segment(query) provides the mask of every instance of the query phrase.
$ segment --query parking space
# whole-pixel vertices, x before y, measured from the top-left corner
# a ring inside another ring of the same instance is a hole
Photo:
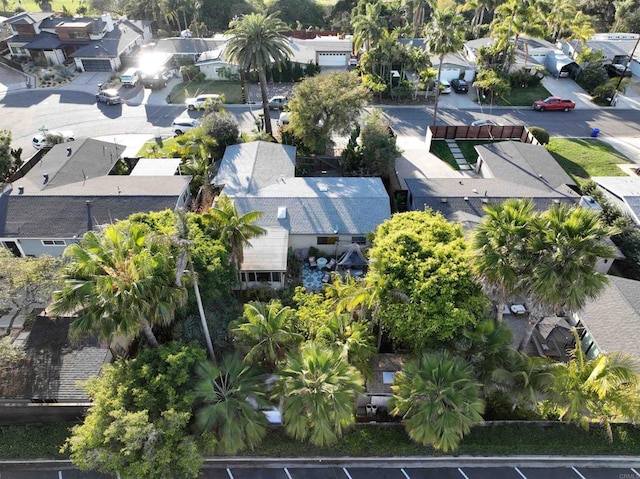
[[[403,469],[410,479],[464,479],[457,468],[405,468]]]
[[[570,478],[579,479],[572,468],[563,468],[559,467],[555,468],[528,468],[522,467],[518,470],[528,479],[566,479]]]
[[[348,479],[373,479],[371,478],[380,479],[408,479],[403,473],[401,469],[391,468],[353,468],[349,468],[345,468],[345,474]]]
[[[249,468],[245,469],[239,468],[232,468],[228,479],[289,479],[284,469],[280,468]]]
[[[289,468],[287,469],[292,479],[346,479],[343,468],[333,467],[316,467],[314,468]]]
[[[640,474],[636,468],[636,470],[632,469],[602,468],[576,468],[577,476],[581,479],[636,479],[640,478]]]

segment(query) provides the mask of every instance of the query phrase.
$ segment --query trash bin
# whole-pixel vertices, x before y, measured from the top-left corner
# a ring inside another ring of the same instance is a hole
[[[599,132],[600,132],[599,128],[593,128],[591,133],[591,137],[593,138],[598,137]]]

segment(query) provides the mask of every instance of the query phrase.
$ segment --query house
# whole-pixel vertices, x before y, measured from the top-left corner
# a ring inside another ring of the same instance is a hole
[[[563,43],[563,50],[566,54],[575,59],[584,48],[588,48],[594,51],[601,51],[604,63],[625,64],[629,63],[629,68],[634,76],[640,76],[640,50],[636,48],[640,39],[640,35],[635,33],[617,33],[599,33],[595,34],[583,44],[579,41],[575,40]]]
[[[225,35],[217,35],[211,38],[174,37],[159,39],[153,48],[153,52],[160,53],[169,53],[175,60],[186,59],[196,62],[202,53],[223,49],[229,37]]]
[[[629,215],[633,219],[636,224],[640,225],[640,176],[627,176],[625,177],[594,177],[592,178],[599,186],[609,200],[623,212]]]
[[[6,20],[13,34],[7,41],[10,53],[16,59],[27,59],[55,64],[63,64],[72,58],[78,71],[114,71],[121,68],[124,57],[131,55],[137,47],[149,41],[151,37],[150,22],[129,20],[125,18],[115,21],[108,12],[98,18],[58,16],[50,12],[36,13],[22,12]]]
[[[441,80],[451,81],[453,79],[457,79],[461,78],[471,83],[475,80],[476,72],[474,64],[460,52],[450,53],[445,55],[442,61],[441,76]],[[401,44],[408,48],[415,48],[427,51],[428,49],[425,40],[420,38],[413,38],[411,39],[400,39]],[[430,60],[434,69],[438,69],[440,64],[440,59],[439,55],[431,55]]]
[[[610,353],[618,351],[630,354],[640,361],[640,343],[638,339],[640,332],[640,281],[608,275],[609,284],[598,298],[589,301],[582,310],[574,314],[570,321],[573,325],[583,329],[580,334],[583,350],[589,358],[594,358],[600,353]]]
[[[580,196],[575,190],[576,184],[543,146],[514,141],[504,141],[474,147],[479,155],[475,168],[479,178],[405,178],[408,191],[408,206],[410,210],[422,210],[426,208],[441,212],[450,221],[463,222],[472,227],[479,222],[484,214],[483,206],[490,203],[499,203],[510,198],[531,198],[537,210],[546,210],[554,203],[578,204]]]
[[[272,143],[257,141],[227,147],[213,184],[235,202],[240,215],[253,211],[261,211],[262,215],[255,224],[266,229],[267,235],[251,240],[252,247],[245,249],[240,271],[243,287],[249,287],[267,283],[278,289],[284,286],[288,252],[296,249],[314,247],[329,257],[335,257],[347,250],[352,243],[365,244],[367,234],[372,233],[376,227],[391,216],[389,198],[380,178],[355,178],[295,177],[295,147]]]
[[[352,57],[353,47],[351,36],[337,35],[335,36],[320,36],[310,39],[289,38],[289,43],[292,53],[290,58],[291,62],[305,65],[311,63],[327,68],[347,68]]]
[[[196,65],[208,80],[228,80],[230,76],[235,76],[239,74],[239,69],[237,65],[226,61],[225,50],[224,46],[217,49],[207,51],[199,55]]]
[[[189,176],[168,176],[167,171],[175,171],[176,164],[168,165],[165,172],[147,170],[131,175],[120,175],[110,174],[125,148],[121,145],[90,139],[85,139],[55,146],[23,175],[0,194],[0,244],[10,250],[17,256],[60,255],[67,245],[78,241],[84,233],[126,218],[136,212],[160,211],[182,207],[190,202]]]

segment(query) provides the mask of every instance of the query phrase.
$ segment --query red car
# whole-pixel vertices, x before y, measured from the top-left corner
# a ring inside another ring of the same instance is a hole
[[[568,111],[574,109],[576,105],[573,101],[565,99],[561,99],[560,97],[551,96],[543,100],[538,100],[533,103],[533,109],[538,111],[553,110],[557,110]]]

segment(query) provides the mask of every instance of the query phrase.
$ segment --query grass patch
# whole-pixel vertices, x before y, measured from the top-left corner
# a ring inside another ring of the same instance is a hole
[[[552,138],[547,148],[562,167],[568,173],[578,182],[586,180],[593,176],[628,176],[616,164],[630,163],[627,158],[616,151],[611,145],[596,139],[574,139]]]
[[[31,459],[37,458],[64,459],[67,457],[58,452],[63,445],[70,434],[70,428],[76,423],[55,423],[53,424],[43,424],[21,425],[0,426],[0,437],[3,439],[0,442],[0,457],[3,459],[16,459],[20,458]]]
[[[430,151],[436,156],[445,162],[455,170],[460,170],[447,143],[443,140],[436,140],[432,142]]]
[[[212,93],[224,95],[226,104],[239,104],[243,103],[241,85],[239,82],[222,81],[202,81],[200,82],[180,83],[173,88],[167,99],[168,103],[179,104],[183,103],[187,98],[196,96],[205,93]]]
[[[512,88],[508,94],[497,99],[497,105],[502,106],[530,106],[537,100],[544,99],[552,95],[541,83],[533,87],[523,88]]]
[[[174,156],[174,154],[172,150],[173,146],[177,144],[177,137],[172,137],[167,139],[162,140],[161,144],[155,141],[146,142],[138,152],[136,156],[148,158],[153,157],[170,158]]]

